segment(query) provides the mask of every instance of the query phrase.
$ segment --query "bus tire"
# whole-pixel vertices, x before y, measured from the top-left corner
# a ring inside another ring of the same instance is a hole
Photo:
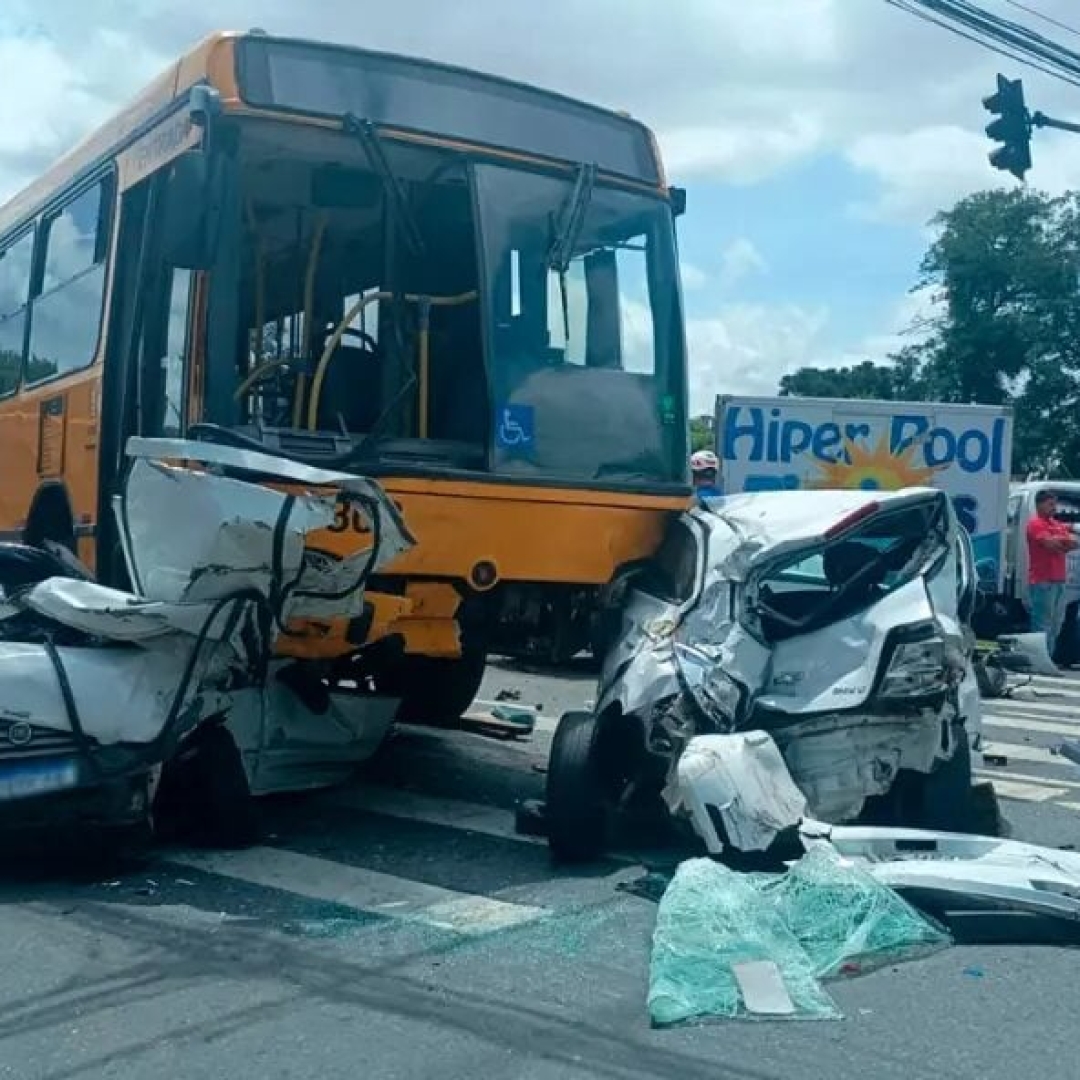
[[[40,488],[34,497],[23,534],[23,541],[27,546],[42,548],[47,540],[65,547],[75,555],[76,545],[74,517],[66,490],[58,483],[51,483]]]
[[[384,682],[385,691],[401,698],[397,716],[402,722],[447,726],[455,725],[471,706],[480,688],[486,667],[487,655],[483,648],[472,647],[464,649],[461,658],[449,659],[421,656],[407,656],[398,664],[390,679]]]
[[[586,712],[568,712],[561,717],[553,738],[547,774],[544,816],[550,853],[556,862],[572,864],[592,861],[604,854],[608,844],[609,816],[606,789],[599,761],[599,742],[600,724],[593,714]]]

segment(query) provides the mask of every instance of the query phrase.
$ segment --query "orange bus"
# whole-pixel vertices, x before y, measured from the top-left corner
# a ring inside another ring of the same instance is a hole
[[[0,539],[68,546],[110,584],[125,583],[110,503],[123,473],[125,440],[133,434],[209,439],[377,477],[400,506],[418,545],[370,586],[402,645],[372,678],[403,696],[402,716],[458,716],[475,695],[488,651],[537,650],[565,656],[586,644],[604,597],[627,568],[654,552],[669,514],[687,506],[686,360],[674,223],[685,197],[666,181],[655,142],[646,127],[626,116],[519,83],[429,61],[251,32],[215,34],[176,62],[130,105],[0,210]],[[372,632],[370,625],[323,628],[317,643],[293,647],[319,664],[354,654]],[[358,548],[365,519],[343,504],[329,543],[341,554]]]

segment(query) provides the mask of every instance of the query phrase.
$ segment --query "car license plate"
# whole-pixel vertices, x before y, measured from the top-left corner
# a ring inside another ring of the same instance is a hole
[[[47,794],[75,787],[78,782],[78,766],[76,761],[55,761],[11,766],[0,766],[0,801],[9,801]]]

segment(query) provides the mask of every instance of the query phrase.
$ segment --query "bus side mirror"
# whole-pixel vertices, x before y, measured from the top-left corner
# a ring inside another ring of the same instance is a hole
[[[678,217],[682,216],[686,213],[687,195],[685,188],[675,187],[670,187],[669,194],[673,216]]]
[[[181,154],[170,164],[162,192],[163,206],[160,218],[160,238],[162,258],[170,266],[198,271],[209,269],[214,261],[217,240],[218,200],[214,171],[208,155],[200,150],[189,150]]]

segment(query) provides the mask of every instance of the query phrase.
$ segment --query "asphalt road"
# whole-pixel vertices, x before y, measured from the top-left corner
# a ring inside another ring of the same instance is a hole
[[[266,804],[266,844],[244,852],[159,851],[152,862],[115,878],[72,879],[61,865],[32,878],[11,867],[0,889],[0,1078],[66,1080],[85,1077],[283,1080],[294,1078],[397,1080],[539,1080],[726,1077],[735,1080],[830,1080],[849,1075],[882,1080],[1076,1078],[1077,954],[1061,948],[956,947],[925,960],[830,986],[846,1018],[822,1023],[728,1023],[664,1031],[650,1031],[644,1003],[654,904],[622,888],[641,879],[643,867],[615,860],[574,875],[553,872],[543,845],[514,834],[512,808],[518,800],[540,793],[551,726],[559,713],[592,697],[592,677],[586,670],[552,678],[508,667],[490,672],[482,697],[511,687],[546,717],[531,740],[503,741],[475,731],[403,730],[364,781],[332,792]],[[1062,735],[1080,731],[1080,693],[1041,683],[992,708],[987,734],[1005,763],[985,769],[999,786],[1016,836],[1051,845],[1080,843],[1080,773],[1050,752]]]

